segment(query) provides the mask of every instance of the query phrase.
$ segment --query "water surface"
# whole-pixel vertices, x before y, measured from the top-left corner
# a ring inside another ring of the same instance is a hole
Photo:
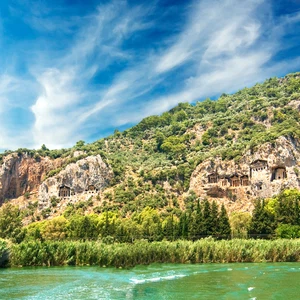
[[[4,269],[0,269],[0,299],[148,299],[254,299],[300,299],[300,263],[273,263],[247,264],[202,264],[192,265],[170,264],[155,264],[148,266],[139,266],[129,270],[94,267],[67,267]]]

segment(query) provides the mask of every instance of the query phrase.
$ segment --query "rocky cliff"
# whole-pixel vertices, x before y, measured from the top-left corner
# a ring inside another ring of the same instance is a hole
[[[267,143],[262,145],[252,152],[249,149],[242,157],[238,163],[232,161],[223,161],[219,158],[209,159],[198,165],[192,175],[190,183],[190,190],[195,191],[198,196],[203,197],[219,198],[221,202],[225,202],[229,206],[229,210],[243,210],[248,211],[252,209],[251,199],[271,197],[286,188],[300,188],[300,161],[299,142],[296,140],[288,139],[284,137],[280,137],[273,143]]]
[[[43,179],[47,173],[51,170],[59,168],[63,164],[64,160],[60,158],[55,160],[47,157],[41,157],[35,158],[25,153],[23,154],[13,153],[4,157],[4,161],[0,167],[0,205],[6,199],[16,198],[28,192],[32,193],[36,193]]]
[[[110,167],[104,163],[100,155],[86,157],[74,163],[70,164],[58,174],[45,180],[40,186],[38,195],[40,208],[45,208],[50,206],[50,201],[51,197],[69,198],[71,199],[84,192],[88,192],[93,193],[101,190],[108,185],[109,181],[112,179],[113,173]]]

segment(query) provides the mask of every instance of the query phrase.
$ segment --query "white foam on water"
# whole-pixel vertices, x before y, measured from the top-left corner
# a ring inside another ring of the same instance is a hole
[[[161,280],[161,278],[159,277],[156,277],[149,279],[146,281],[153,282],[157,282]]]
[[[172,276],[167,276],[161,278],[164,280],[171,280],[176,278],[176,276],[174,275],[170,275]]]
[[[252,291],[255,287],[248,287],[248,291]]]
[[[229,271],[230,271],[234,270],[231,268],[226,269]]]
[[[173,280],[177,278],[182,278],[188,276],[183,274],[179,274],[177,275],[172,275],[157,277],[150,278],[144,279],[131,278],[130,281],[135,284],[141,284],[149,282],[156,282],[166,280]]]
[[[147,282],[146,281],[146,280],[143,279],[143,280],[132,278],[131,277],[130,281],[136,284],[139,284]]]

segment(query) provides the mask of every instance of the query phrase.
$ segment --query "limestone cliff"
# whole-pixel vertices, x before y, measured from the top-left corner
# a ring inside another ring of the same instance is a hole
[[[198,196],[216,198],[225,203],[230,210],[243,210],[248,211],[252,210],[252,205],[250,200],[256,198],[265,198],[275,195],[285,188],[300,188],[300,157],[299,144],[297,140],[288,139],[284,137],[280,137],[273,143],[267,143],[259,146],[252,154],[250,150],[246,152],[238,163],[231,161],[223,161],[219,158],[207,160],[197,166],[191,177],[190,186],[190,190],[195,191]]]
[[[4,161],[0,167],[0,205],[6,199],[16,198],[22,195],[26,192],[33,193],[37,191],[40,185],[43,178],[46,174],[50,170],[59,168],[63,163],[63,159],[51,159],[47,157],[42,157],[34,158],[26,153],[22,154],[13,153],[4,157]]]
[[[106,186],[107,186],[113,175],[113,173],[109,166],[104,163],[100,155],[86,157],[74,163],[70,164],[63,170],[55,176],[47,179],[40,185],[39,192],[39,204],[40,208],[45,208],[50,206],[50,201],[51,197],[69,198],[71,200],[84,192],[89,192],[100,191]]]

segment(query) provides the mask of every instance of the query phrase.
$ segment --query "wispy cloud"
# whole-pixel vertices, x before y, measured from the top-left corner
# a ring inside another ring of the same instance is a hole
[[[35,144],[39,145],[43,142],[52,147],[70,146],[78,139],[84,138],[84,132],[79,130],[82,124],[94,111],[98,111],[110,103],[109,97],[129,87],[122,82],[123,87],[117,85],[111,88],[95,90],[89,83],[97,72],[105,69],[117,60],[127,60],[130,54],[122,50],[122,43],[135,32],[143,30],[148,26],[142,19],[144,12],[141,7],[130,9],[125,2],[121,3],[114,2],[108,5],[99,6],[96,13],[88,18],[88,22],[78,33],[68,51],[62,58],[57,59],[56,67],[35,71],[35,76],[43,89],[32,109],[36,120],[33,129]],[[100,103],[94,104],[95,97],[104,99]]]
[[[174,38],[175,42],[132,69],[119,74],[117,80],[109,89],[113,89],[117,86],[127,86],[123,84],[130,82],[129,87],[123,89],[110,100],[109,104],[115,106],[115,113],[110,120],[111,124],[119,126],[129,123],[134,123],[151,114],[159,114],[180,102],[186,101],[191,102],[209,96],[217,95],[223,92],[231,92],[262,80],[269,76],[273,76],[276,65],[279,73],[290,71],[287,65],[283,66],[276,62],[271,66],[265,66],[280,49],[280,39],[286,33],[285,28],[286,20],[274,27],[270,6],[264,1],[230,1],[207,1],[195,2],[190,9],[190,14],[186,23],[181,32]],[[152,97],[146,94],[170,78],[174,72],[183,73],[183,81],[178,80],[175,85],[161,96]],[[146,95],[147,101],[139,101],[139,95]],[[294,16],[292,18],[288,18],[289,22],[298,22],[298,18]],[[97,108],[89,112],[96,113]],[[97,116],[102,116],[101,111]]]
[[[229,93],[271,76],[280,75],[300,68],[299,57],[285,58],[278,59],[277,54],[295,46],[297,39],[294,34],[293,39],[286,41],[293,30],[293,26],[300,26],[300,13],[295,13],[282,16],[274,16],[272,3],[266,0],[210,0],[196,1],[186,3],[180,18],[172,14],[174,7],[160,7],[160,1],[150,4],[132,5],[125,1],[113,1],[107,4],[100,5],[84,14],[77,13],[66,16],[59,15],[61,11],[67,11],[66,7],[58,7],[54,9],[52,5],[34,5],[24,21],[38,36],[32,43],[30,49],[26,40],[24,53],[31,53],[23,59],[27,70],[21,76],[17,62],[15,68],[0,75],[0,115],[7,114],[10,105],[27,110],[33,121],[27,125],[26,130],[19,130],[17,142],[11,140],[8,126],[2,124],[0,128],[0,148],[28,145],[38,147],[44,143],[51,148],[71,146],[79,139],[89,140],[90,136],[100,136],[118,127],[125,127],[140,121],[143,117],[153,114],[159,114],[180,102],[187,101],[191,102],[224,92]],[[15,16],[20,17],[23,6],[10,10]],[[52,36],[49,40],[45,39],[47,35]]]

